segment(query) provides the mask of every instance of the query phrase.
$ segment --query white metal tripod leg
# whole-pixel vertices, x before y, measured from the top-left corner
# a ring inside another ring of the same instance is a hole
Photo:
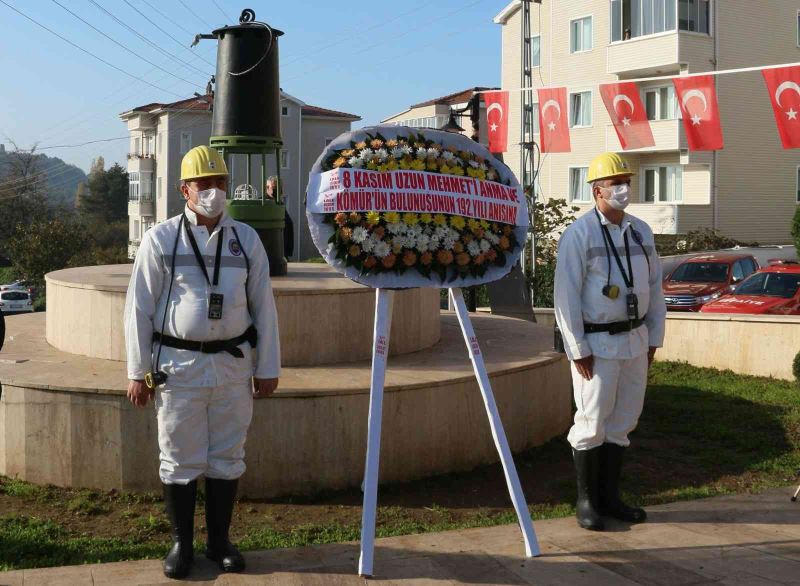
[[[469,316],[461,289],[453,288],[450,293],[484,401],[494,441],[500,457],[512,501],[518,517],[525,545],[526,557],[532,557],[540,555],[540,550],[527,505],[513,460],[491,387],[490,381],[475,333]]]
[[[379,468],[381,431],[382,406],[394,296],[394,291],[383,289],[376,289],[376,309],[372,363],[370,398],[368,421],[368,435],[363,493],[361,548],[359,567],[359,574],[363,576],[371,576],[373,572],[373,559],[376,521],[377,491]]]

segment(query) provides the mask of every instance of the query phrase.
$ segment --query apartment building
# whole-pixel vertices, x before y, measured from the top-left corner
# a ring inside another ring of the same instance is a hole
[[[430,128],[437,129],[443,126],[448,122],[451,109],[457,110],[466,107],[470,99],[476,91],[484,91],[498,88],[480,87],[472,87],[464,90],[412,105],[404,111],[384,119],[381,123],[408,126],[414,128]],[[488,137],[485,104],[481,100],[481,109],[479,123],[479,139],[482,144],[488,145]],[[463,134],[469,137],[473,134],[468,111],[460,117],[456,116],[456,121],[464,130]]]
[[[211,135],[213,96],[205,95],[167,104],[153,102],[119,114],[130,132],[130,151],[128,156],[129,188],[129,258],[134,257],[144,233],[155,224],[181,212],[184,202],[179,190],[180,164],[184,154],[195,146],[208,143]],[[288,94],[281,92],[281,132],[284,145],[277,162],[274,156],[267,156],[266,176],[273,175],[279,163],[289,213],[294,223],[294,250],[291,260],[296,261],[319,255],[311,239],[305,214],[304,198],[311,167],[328,143],[340,134],[349,131],[353,122],[360,120],[360,116],[309,105]],[[245,155],[234,155],[231,160],[230,192],[246,182],[247,161]],[[252,156],[253,182],[260,183],[261,171],[260,156]],[[264,185],[254,184],[254,188],[262,193]]]
[[[646,220],[657,233],[673,234],[708,227],[740,240],[767,243],[790,243],[790,220],[800,200],[800,158],[795,151],[782,150],[769,99],[760,71],[716,77],[725,148],[717,152],[689,152],[671,80],[667,79],[639,84],[656,143],[652,148],[623,151],[599,94],[599,84],[623,80],[679,75],[800,61],[800,5],[797,1],[699,0],[543,0],[530,3],[531,56],[534,87],[567,87],[572,153],[543,154],[536,188],[539,197],[568,199],[584,212],[592,208],[590,191],[585,181],[589,161],[601,151],[624,152],[634,171],[632,213]],[[520,137],[521,111],[521,88],[522,0],[511,1],[493,20],[502,27],[502,87],[511,90],[509,137]],[[504,160],[519,174],[519,144],[511,144]],[[534,130],[538,142],[538,104]]]

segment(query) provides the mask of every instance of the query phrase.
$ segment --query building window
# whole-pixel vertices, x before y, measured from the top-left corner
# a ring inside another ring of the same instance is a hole
[[[284,169],[289,169],[290,165],[290,155],[289,151],[284,149],[285,150],[281,150],[281,158],[280,156],[281,164],[281,168]]]
[[[571,53],[583,52],[591,50],[593,45],[592,40],[592,17],[586,17],[570,21],[570,26],[571,30],[570,37],[570,49]]]
[[[569,169],[569,193],[571,202],[587,203],[591,202],[591,190],[590,186],[587,182],[588,167],[573,167]]]
[[[710,10],[710,0],[678,0],[678,24],[680,30],[694,32],[709,34]]]
[[[592,113],[591,109],[592,101],[592,91],[584,91],[586,92],[570,93],[570,127],[574,128],[587,127],[592,126]]]
[[[139,173],[135,172],[131,172],[129,175],[129,201],[138,201],[140,194],[140,178]]]
[[[289,116],[289,110],[288,106],[281,106],[281,116],[285,117]]]
[[[531,67],[541,67],[541,38],[539,35],[531,37]]]
[[[192,131],[182,131],[180,137],[180,154],[186,154],[192,147]]]
[[[640,172],[642,177],[642,200],[647,203],[653,203],[657,202],[666,203],[682,202],[682,166],[659,166],[657,167],[642,167]]]
[[[644,100],[647,116],[649,121],[666,120],[674,120],[680,118],[680,110],[673,85],[654,88],[649,88],[644,90]]]
[[[449,117],[445,115],[441,115],[439,116],[427,117],[403,120],[395,122],[394,125],[399,126],[406,126],[414,128],[430,128],[437,129],[447,123]]]
[[[611,41],[615,42],[643,36],[677,30],[682,30],[709,34],[710,10],[710,0],[611,0]]]
[[[140,175],[140,191],[141,201],[152,201],[153,191],[152,172],[142,172]]]

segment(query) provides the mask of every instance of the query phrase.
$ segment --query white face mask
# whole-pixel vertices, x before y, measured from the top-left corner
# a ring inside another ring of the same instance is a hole
[[[193,204],[194,210],[198,213],[209,218],[214,218],[220,215],[224,211],[226,202],[226,192],[218,188],[212,188],[197,192],[197,203]]]
[[[630,197],[630,185],[626,183],[612,186],[607,188],[602,188],[610,192],[610,196],[603,199],[613,208],[620,211],[624,210],[629,205]]]

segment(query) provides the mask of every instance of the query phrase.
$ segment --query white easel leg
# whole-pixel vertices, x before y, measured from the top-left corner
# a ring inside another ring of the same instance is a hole
[[[511,498],[518,517],[525,545],[526,557],[532,557],[540,555],[540,550],[527,505],[500,417],[498,411],[481,351],[471,323],[461,289],[453,288],[450,293],[474,369],[486,408],[494,441],[500,456]]]
[[[382,405],[394,296],[394,291],[383,289],[376,289],[376,309],[368,423],[368,439],[366,455],[365,475],[363,487],[364,492],[362,514],[361,549],[359,565],[359,574],[363,576],[371,576],[373,572],[373,563],[376,517],[381,431]]]

